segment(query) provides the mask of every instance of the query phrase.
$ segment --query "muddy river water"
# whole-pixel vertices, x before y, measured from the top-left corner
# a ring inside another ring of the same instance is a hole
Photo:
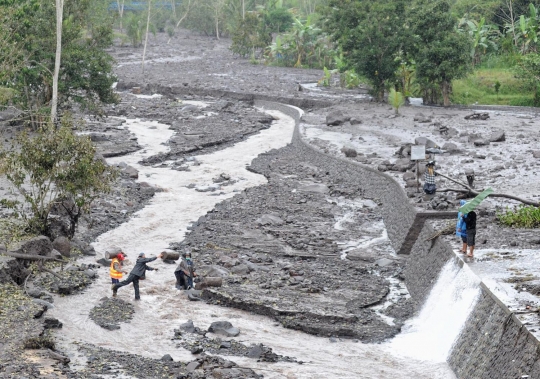
[[[134,302],[135,316],[131,322],[122,324],[120,330],[110,331],[101,328],[89,319],[89,312],[104,297],[111,295],[108,269],[103,268],[97,281],[84,293],[66,297],[55,297],[55,308],[48,312],[63,322],[63,328],[57,332],[60,347],[65,351],[77,351],[75,345],[81,342],[158,359],[169,353],[175,360],[190,361],[195,358],[189,351],[175,345],[173,329],[190,319],[201,329],[206,329],[213,321],[228,320],[241,329],[241,334],[235,338],[245,344],[262,343],[272,348],[275,353],[296,358],[304,364],[287,362],[265,363],[242,357],[227,357],[242,366],[252,368],[267,378],[383,378],[450,379],[455,377],[445,361],[453,343],[479,294],[477,276],[451,262],[446,265],[421,312],[406,324],[401,334],[383,344],[366,344],[349,340],[331,341],[327,339],[284,328],[268,317],[251,314],[244,311],[189,301],[184,294],[174,288],[174,265],[168,265],[158,259],[150,264],[160,271],[147,273],[147,280],[141,283],[142,302]],[[112,246],[121,246],[133,263],[138,252],[144,252],[149,256],[156,255],[172,242],[182,241],[189,224],[213,208],[215,204],[247,188],[267,183],[265,177],[247,171],[246,166],[260,153],[285,146],[291,141],[295,121],[283,114],[271,112],[278,120],[268,129],[228,148],[208,155],[193,157],[189,171],[177,171],[165,166],[141,166],[138,161],[168,149],[164,143],[173,135],[168,125],[129,119],[122,125],[136,135],[143,149],[127,156],[108,159],[111,164],[125,163],[139,169],[139,179],[162,189],[145,208],[136,213],[128,222],[100,236],[94,244],[99,257]],[[212,179],[223,173],[227,174],[238,182],[214,192],[196,191],[213,184]],[[133,301],[133,288],[129,286],[121,289],[117,295],[123,300]],[[85,365],[84,358],[74,353],[71,366]],[[85,257],[86,263],[93,263],[94,257]]]

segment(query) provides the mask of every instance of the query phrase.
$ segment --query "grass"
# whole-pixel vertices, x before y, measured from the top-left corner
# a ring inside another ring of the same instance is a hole
[[[495,67],[482,67],[475,70],[469,77],[459,80],[453,81],[453,94],[451,99],[454,104],[470,105],[475,103],[485,105],[502,105],[525,106],[532,106],[534,96],[533,92],[524,87],[523,83],[514,77],[514,74],[511,68],[497,67],[498,65],[494,65]],[[495,89],[497,81],[500,85],[498,95]]]

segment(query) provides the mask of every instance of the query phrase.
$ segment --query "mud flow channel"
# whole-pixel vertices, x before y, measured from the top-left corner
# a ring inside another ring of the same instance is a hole
[[[134,303],[132,287],[124,287],[119,291],[118,298],[133,303],[136,312],[130,323],[122,323],[120,329],[112,331],[102,329],[89,318],[90,310],[98,304],[102,298],[111,296],[110,281],[104,270],[97,281],[85,292],[77,295],[55,298],[55,308],[50,311],[51,315],[60,319],[64,326],[57,333],[60,347],[73,353],[71,367],[75,369],[85,365],[84,357],[78,356],[76,345],[86,343],[157,359],[169,353],[175,361],[189,362],[195,358],[190,351],[176,346],[173,330],[190,319],[203,330],[216,320],[229,320],[242,331],[236,340],[248,345],[262,343],[272,348],[274,353],[295,358],[304,363],[290,362],[266,363],[243,357],[225,357],[243,366],[251,367],[266,378],[427,378],[456,378],[445,362],[453,342],[478,295],[477,283],[468,273],[451,263],[447,264],[422,312],[405,326],[403,332],[392,340],[382,344],[366,344],[349,340],[341,340],[335,343],[327,339],[284,328],[270,318],[234,309],[220,307],[199,302],[191,302],[174,287],[175,282],[173,273],[175,266],[156,260],[151,265],[160,271],[147,273],[147,279],[141,283],[142,301]],[[127,156],[108,159],[109,163],[116,164],[123,162],[139,170],[139,179],[161,189],[146,207],[138,212],[126,223],[100,236],[94,245],[99,257],[111,246],[121,246],[132,262],[140,251],[152,256],[167,248],[169,243],[182,240],[189,224],[212,209],[215,204],[247,188],[267,183],[265,177],[246,171],[246,166],[260,153],[285,146],[291,141],[295,120],[277,112],[269,112],[277,119],[270,128],[228,148],[208,155],[192,157],[190,171],[179,171],[165,165],[145,166],[138,163],[143,159],[167,150],[165,143],[173,134],[166,124],[128,120],[122,125],[136,135],[143,149]],[[224,173],[237,180],[234,184],[213,192],[196,191],[212,184],[212,178]],[[94,258],[86,257],[87,263],[93,263]]]

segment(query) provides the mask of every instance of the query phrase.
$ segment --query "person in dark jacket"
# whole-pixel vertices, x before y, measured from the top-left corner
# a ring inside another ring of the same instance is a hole
[[[158,271],[158,269],[147,266],[147,263],[155,260],[162,257],[162,254],[152,258],[146,258],[144,253],[140,253],[138,258],[134,267],[130,273],[127,279],[116,284],[112,284],[113,296],[115,298],[117,294],[117,290],[121,287],[128,285],[132,282],[135,292],[135,300],[140,300],[139,284],[139,280],[145,276],[146,270],[153,271]]]
[[[475,256],[473,254],[475,245],[476,227],[477,216],[475,212],[471,211],[465,216],[464,220],[466,225],[467,243],[469,247],[469,252],[466,256],[472,258]]]
[[[465,219],[466,215],[465,215],[460,212],[458,212],[458,217],[456,227],[456,235],[460,237],[462,241],[463,245],[461,251],[462,254],[467,254],[467,232],[466,228]],[[460,203],[460,207],[465,205],[466,204],[466,200],[461,200]]]

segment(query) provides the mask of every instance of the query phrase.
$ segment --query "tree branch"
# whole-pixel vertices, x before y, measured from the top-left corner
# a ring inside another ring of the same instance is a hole
[[[64,261],[53,257],[41,256],[37,255],[33,255],[17,253],[6,251],[2,252],[1,253],[1,254],[9,256],[16,258],[30,260],[40,260],[44,261],[46,260],[59,262],[64,263]]]

